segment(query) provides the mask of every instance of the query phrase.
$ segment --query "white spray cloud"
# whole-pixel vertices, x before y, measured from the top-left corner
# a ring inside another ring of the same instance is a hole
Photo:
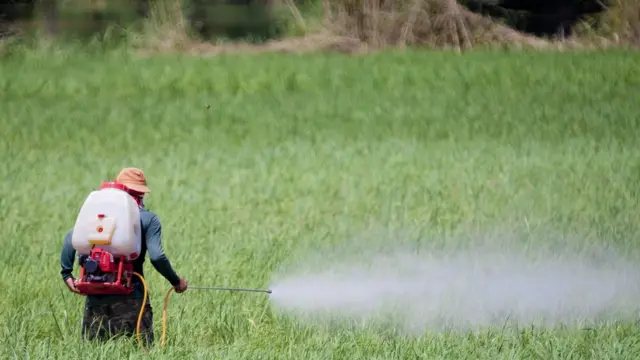
[[[563,324],[569,326],[601,320],[624,320],[640,309],[640,267],[612,256],[598,259],[582,254],[540,248],[526,252],[514,250],[507,246],[484,246],[480,244],[463,250],[435,250],[415,252],[397,251],[344,253],[335,259],[329,254],[318,257],[321,261],[306,260],[284,270],[271,287],[273,304],[277,311],[297,316],[302,320],[320,322],[338,319],[364,322],[382,320],[392,323],[405,333],[418,333],[428,330],[467,330],[490,326],[502,327],[509,324],[550,326]]]

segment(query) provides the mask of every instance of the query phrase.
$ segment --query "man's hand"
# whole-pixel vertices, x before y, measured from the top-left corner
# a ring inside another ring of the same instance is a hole
[[[180,283],[176,286],[174,287],[176,292],[179,293],[181,293],[187,290],[187,283],[185,279],[184,278],[180,278]]]
[[[66,280],[66,284],[70,291],[71,291],[75,293],[80,294],[79,290],[75,287],[75,279],[71,277]]]

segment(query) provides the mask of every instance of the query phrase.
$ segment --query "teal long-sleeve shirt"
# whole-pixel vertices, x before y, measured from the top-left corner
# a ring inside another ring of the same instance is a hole
[[[146,254],[148,251],[151,264],[171,285],[176,286],[180,283],[180,279],[164,252],[162,245],[162,228],[160,220],[156,214],[144,208],[140,208],[141,223],[142,229],[142,241],[141,252],[139,256],[133,263],[134,271],[140,273],[144,278],[143,266]],[[64,281],[73,276],[73,268],[76,252],[72,245],[72,240],[73,228],[66,233],[62,248],[60,261],[61,267],[61,274]],[[93,295],[88,297],[89,302],[102,302],[116,300],[123,297],[123,295]],[[134,276],[132,282],[134,286],[134,292],[130,296],[142,298],[143,294],[143,289],[138,278]]]

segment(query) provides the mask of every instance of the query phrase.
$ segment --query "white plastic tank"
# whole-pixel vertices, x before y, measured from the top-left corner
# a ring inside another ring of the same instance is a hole
[[[74,226],[72,238],[72,245],[79,254],[88,255],[93,246],[99,247],[111,253],[114,257],[124,255],[129,261],[138,257],[141,251],[141,240],[140,213],[137,202],[125,191],[115,188],[105,188],[90,193],[81,207]]]

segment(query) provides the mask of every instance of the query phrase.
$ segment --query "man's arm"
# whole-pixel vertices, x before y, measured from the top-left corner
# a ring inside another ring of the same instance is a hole
[[[75,287],[75,280],[72,274],[73,270],[74,261],[76,252],[72,245],[72,240],[73,228],[67,232],[67,233],[64,239],[60,259],[61,269],[60,273],[64,282],[65,282],[70,291],[77,293],[80,293]]]
[[[65,282],[70,278],[74,278],[72,274],[75,257],[76,252],[72,245],[72,240],[73,228],[67,232],[64,240],[61,253],[60,261],[61,269],[60,273],[62,278]]]
[[[168,280],[171,285],[176,286],[180,285],[181,279],[173,268],[170,262],[164,253],[161,240],[162,232],[162,227],[160,221],[154,213],[150,218],[146,234],[146,243],[151,263],[158,272]]]

